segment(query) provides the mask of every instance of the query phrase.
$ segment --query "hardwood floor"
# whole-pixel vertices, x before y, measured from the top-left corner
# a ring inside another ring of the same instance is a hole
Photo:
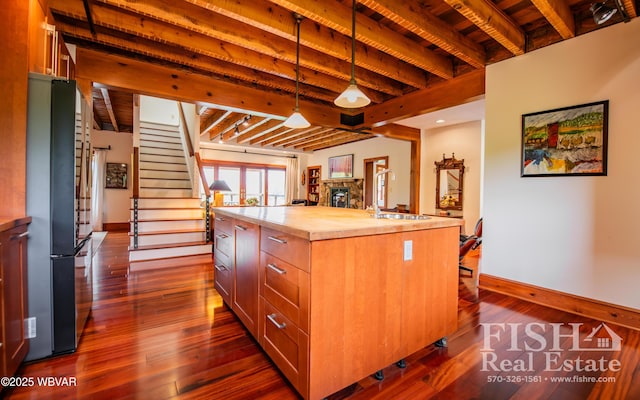
[[[31,387],[17,387],[2,393],[9,399],[298,399],[295,392],[213,289],[213,267],[209,264],[159,270],[128,273],[127,233],[109,233],[94,260],[95,275],[94,306],[78,351],[72,354],[24,364],[18,374],[34,382]],[[572,348],[571,323],[581,324],[574,340],[584,339],[599,322],[502,295],[477,289],[477,275],[461,271],[459,289],[459,329],[448,338],[448,348],[430,345],[406,359],[406,369],[394,365],[384,368],[384,381],[368,377],[332,395],[330,399],[640,399],[640,332],[612,325],[608,327],[622,339],[620,350]],[[37,380],[42,377],[67,378],[68,386],[52,384],[49,388]],[[466,258],[464,262],[477,270],[478,254]],[[592,368],[576,373],[575,367],[579,362]],[[561,334],[554,345],[553,322]],[[515,367],[530,367],[530,371],[506,371]],[[582,382],[556,382],[560,379],[578,379]],[[611,344],[598,333],[599,343]],[[599,378],[611,379],[615,382],[594,382]],[[575,366],[573,371],[562,370],[562,366]]]

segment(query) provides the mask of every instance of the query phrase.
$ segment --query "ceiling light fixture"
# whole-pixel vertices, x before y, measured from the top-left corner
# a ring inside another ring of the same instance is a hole
[[[251,119],[251,115],[248,115],[243,118],[242,126],[247,127],[249,126],[249,120]]]
[[[601,2],[593,3],[590,8],[593,15],[594,21],[599,25],[603,24],[613,17],[619,10],[622,16],[622,17],[625,22],[629,22],[629,18],[625,10],[623,5],[619,3],[619,0],[613,0],[615,8],[605,5],[609,1],[607,0]]]
[[[220,133],[218,143],[222,144],[223,142],[223,138],[222,133]]]
[[[295,109],[293,114],[287,118],[284,122],[284,126],[288,128],[297,129],[302,128],[306,128],[310,126],[310,124],[299,111],[299,64],[300,42],[300,23],[302,18],[303,17],[297,14],[294,14],[296,19],[297,29],[297,36],[296,59],[296,78],[295,101]]]
[[[355,58],[356,36],[355,32],[356,26],[356,0],[353,0],[352,5],[352,56],[351,75],[351,79],[348,87],[334,100],[334,104],[343,108],[359,108],[368,105],[371,101],[357,86],[355,78]]]

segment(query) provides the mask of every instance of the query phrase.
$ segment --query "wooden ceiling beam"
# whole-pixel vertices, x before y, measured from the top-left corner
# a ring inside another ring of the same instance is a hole
[[[324,142],[317,144],[300,149],[306,152],[320,150],[358,141],[367,140],[375,137],[371,135],[353,134],[354,135],[339,138],[334,140]]]
[[[85,77],[104,84],[158,97],[189,102],[199,102],[209,104],[218,104],[233,108],[282,117],[289,115],[293,110],[293,98],[289,95],[241,86],[202,75],[187,72],[181,69],[152,64],[119,56],[86,49],[77,48],[77,77]],[[329,107],[300,99],[300,110],[309,122],[314,125],[333,126],[339,125],[341,110],[336,107]]]
[[[202,136],[208,133],[212,129],[216,126],[226,117],[231,113],[231,111],[220,109],[213,112],[205,121],[201,121],[200,126],[201,124],[201,131],[200,135]],[[205,106],[201,108],[206,108]]]
[[[414,0],[410,1],[382,0],[360,0],[359,2],[398,24],[408,30],[477,68],[484,68],[486,61],[485,51],[481,46],[465,37],[446,23],[428,11]]]
[[[380,104],[369,106],[364,110],[365,121],[363,125],[373,128],[377,128],[402,119],[466,103],[481,98],[485,92],[485,78],[484,69],[477,69],[447,81],[437,83],[427,89],[416,91]]]
[[[113,108],[109,94],[108,89],[106,88],[100,88],[101,92],[111,123],[113,127],[116,132],[119,132],[119,128],[117,120],[114,113]]]
[[[296,41],[296,26],[291,10],[265,0],[185,0],[191,3],[242,22],[294,42]],[[396,81],[418,88],[424,88],[428,85],[427,76],[423,70],[415,66],[408,64],[399,63],[397,59],[382,51],[368,47],[361,43],[356,43],[356,65],[361,68],[355,70],[361,85],[376,90],[385,91],[370,84],[367,72],[371,71]],[[327,27],[315,23],[307,22],[303,20],[300,27],[300,40],[302,45],[315,50],[321,54],[328,55],[336,60],[342,60],[350,64],[351,60],[351,42],[350,35],[344,36],[337,35]],[[306,52],[304,46],[301,51],[301,62],[303,66],[308,57],[316,57],[314,53]],[[350,68],[342,79],[350,80]],[[335,65],[327,65],[331,68],[335,69]]]
[[[448,79],[453,78],[453,65],[451,60],[422,46],[416,46],[415,42],[363,15],[357,14],[356,19],[356,36],[357,40],[408,63],[421,68],[443,78]],[[324,3],[308,0],[271,0],[275,3],[343,34],[348,37],[352,36],[351,8],[335,3],[329,8]],[[346,60],[351,61],[350,53]]]
[[[262,134],[266,134],[281,127],[284,121],[275,119],[271,119],[261,125],[259,131],[254,132],[252,131],[239,135],[236,139],[236,143],[240,144],[248,141],[257,136]]]
[[[241,119],[234,124],[235,125],[234,130],[230,130],[226,132],[223,136],[223,140],[227,141],[235,139],[241,135],[247,134],[253,130],[261,126],[263,122],[265,122],[265,117],[256,116],[252,116],[248,114]],[[245,119],[250,116],[250,119]],[[237,127],[237,133],[235,128],[235,127]]]
[[[303,140],[307,137],[311,135],[315,135],[324,133],[333,130],[333,128],[315,127],[304,131],[292,133],[281,137],[275,138],[272,142],[264,144],[270,144],[274,146],[279,146],[290,147],[289,144],[294,143]]]
[[[118,19],[122,24],[117,27],[124,30],[118,32],[139,35],[134,41],[98,32],[94,35],[87,29],[60,19],[57,25],[70,43],[74,43],[73,38],[89,41],[93,40],[109,46],[137,53],[143,56],[150,56],[182,65],[186,65],[223,76],[228,76],[293,93],[295,92],[295,64],[281,62],[243,48],[218,41],[197,33],[183,32],[178,28],[170,29],[162,23],[146,20],[144,27],[138,27],[138,31],[132,31],[138,24],[138,19],[132,16],[119,18],[117,13],[112,10],[102,11],[98,8],[94,13],[96,17],[96,24],[110,26]],[[337,77],[305,68],[301,68],[300,82],[303,84],[299,90],[302,95],[330,102],[344,89],[344,81]],[[149,29],[162,32],[163,43],[153,42],[142,37]],[[402,90],[388,82],[383,84],[387,95],[400,95]],[[378,103],[385,99],[379,91],[367,91],[373,102]],[[188,48],[185,48],[184,37],[189,37]]]
[[[575,24],[573,15],[566,0],[531,0],[532,2],[555,29],[560,34],[563,39],[568,39],[575,36]]]
[[[195,51],[206,49],[209,56],[265,72],[281,70],[278,74],[293,77],[296,57],[296,47],[295,42],[246,25],[238,21],[184,2],[173,2],[169,5],[163,0],[146,0],[142,2],[133,2],[125,0],[97,0],[92,6],[94,24],[134,33],[138,36],[174,43],[180,43],[184,47]],[[300,47],[300,66],[337,78],[343,81],[350,79],[350,63],[330,56],[325,52]],[[359,78],[362,85],[373,90],[396,96],[401,94],[397,85],[393,80],[370,71],[359,69]],[[65,0],[50,0],[50,7],[58,12],[84,21],[84,17],[72,3]],[[143,15],[122,14],[111,7],[116,7]],[[380,61],[378,67],[382,71],[385,65]],[[394,62],[392,58],[387,56],[386,62]],[[154,19],[143,17],[151,14]],[[424,75],[420,83],[426,82]]]
[[[443,0],[449,5],[507,49],[514,55],[522,55],[525,51],[525,34],[515,22],[507,16],[491,0]]]

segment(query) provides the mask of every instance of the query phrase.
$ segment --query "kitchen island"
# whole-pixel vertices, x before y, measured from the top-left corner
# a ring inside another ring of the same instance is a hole
[[[458,244],[462,221],[458,219],[431,217],[427,219],[376,219],[363,210],[322,207],[230,207],[214,208],[215,288],[299,393],[306,399],[320,399],[388,366],[455,331],[457,323]]]

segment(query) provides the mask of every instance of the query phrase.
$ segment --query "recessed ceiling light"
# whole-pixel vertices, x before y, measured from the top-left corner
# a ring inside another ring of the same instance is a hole
[[[437,124],[441,124],[445,122],[445,120],[443,119],[439,119],[435,121]]]

